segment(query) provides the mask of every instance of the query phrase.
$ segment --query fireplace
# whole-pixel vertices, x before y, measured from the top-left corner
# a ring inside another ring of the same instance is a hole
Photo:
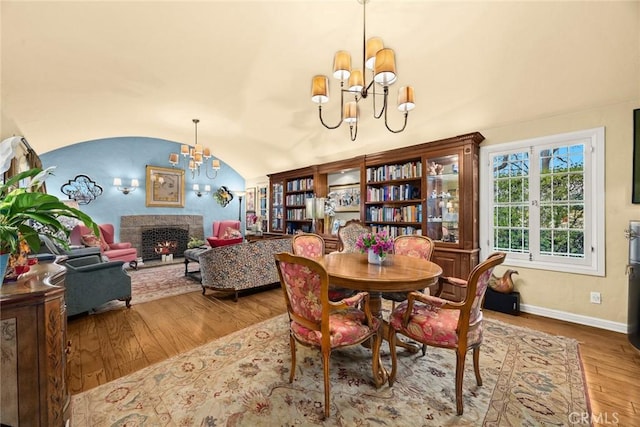
[[[141,238],[142,246],[142,256],[144,261],[162,258],[162,255],[170,253],[176,256],[182,256],[187,247],[189,239],[189,234],[188,225],[187,228],[171,227],[158,227],[143,229]]]
[[[162,251],[157,252],[153,246],[159,243],[176,241],[176,248],[172,255],[177,256],[182,256],[190,237],[204,239],[203,219],[202,215],[133,215],[120,217],[120,240],[129,242],[138,249],[138,254],[145,260],[162,259]]]

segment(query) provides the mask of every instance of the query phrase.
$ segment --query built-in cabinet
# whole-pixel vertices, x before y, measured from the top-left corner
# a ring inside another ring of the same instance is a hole
[[[317,230],[323,227],[322,219],[316,220],[322,216],[322,206],[313,204],[313,212],[308,212],[307,200],[318,196],[318,192],[326,192],[326,177],[320,179],[314,167],[270,175],[270,212],[271,216],[269,232],[291,234],[301,231],[309,232],[313,229]],[[316,219],[312,218],[315,213]]]
[[[30,271],[17,282],[4,284],[0,289],[1,342],[2,352],[0,371],[2,379],[0,388],[1,400],[0,422],[4,425],[19,426],[65,426],[70,419],[70,395],[67,383],[67,355],[69,348],[66,338],[66,312],[64,298],[64,268],[54,263],[34,265]]]
[[[308,231],[310,227],[305,227],[311,220],[298,220],[307,214],[300,202],[306,197],[327,197],[327,175],[348,168],[360,170],[360,219],[374,230],[385,230],[393,237],[404,234],[422,234],[434,239],[436,246],[432,260],[442,267],[444,275],[465,278],[479,261],[478,201],[479,179],[479,145],[485,138],[478,132],[363,156],[356,158],[270,175],[271,201],[271,213],[281,214],[282,222],[271,220],[271,232],[294,233],[299,230]],[[462,296],[454,289],[446,289],[443,295],[447,298],[458,299]],[[325,228],[323,235],[328,246],[332,246],[334,238]]]
[[[268,206],[268,186],[262,185],[257,187],[257,195],[258,199],[257,203],[258,207],[258,215],[260,219],[259,230],[268,230],[269,207]]]

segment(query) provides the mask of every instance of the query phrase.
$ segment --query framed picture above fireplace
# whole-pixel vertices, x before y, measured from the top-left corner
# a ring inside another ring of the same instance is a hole
[[[183,169],[169,168],[146,165],[146,207],[184,207],[185,193],[185,173]]]

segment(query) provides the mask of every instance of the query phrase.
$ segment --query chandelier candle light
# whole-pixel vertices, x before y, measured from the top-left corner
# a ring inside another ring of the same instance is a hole
[[[397,101],[398,110],[404,113],[404,122],[402,128],[395,130],[390,128],[387,120],[388,102],[388,87],[397,80],[394,50],[384,47],[382,40],[378,37],[366,38],[366,3],[370,0],[358,0],[363,6],[363,38],[362,69],[351,70],[351,55],[345,51],[337,51],[334,57],[334,68],[333,77],[340,80],[341,94],[341,118],[337,125],[331,126],[325,123],[322,116],[322,104],[329,101],[329,85],[327,75],[315,75],[312,80],[312,101],[318,103],[320,122],[328,129],[336,129],[344,122],[349,124],[351,141],[356,141],[359,115],[359,100],[367,98],[371,93],[373,101],[373,115],[377,120],[384,115],[384,122],[387,129],[393,133],[400,133],[406,128],[409,111],[415,107],[414,100],[414,89],[410,86],[404,86],[399,89]],[[376,95],[383,95],[383,104],[380,111],[376,112]],[[365,68],[372,71],[372,80],[367,84],[364,72]],[[354,96],[354,100],[345,103],[345,94]],[[376,86],[374,82],[382,86],[383,93],[376,93]],[[348,86],[345,90],[345,80]]]
[[[191,119],[195,125],[195,143],[193,147],[185,144],[181,145],[180,153],[170,153],[169,158],[169,162],[174,168],[180,164],[180,155],[181,153],[186,162],[188,157],[187,165],[194,179],[196,175],[200,175],[202,165],[204,164],[205,176],[210,179],[215,179],[220,168],[220,161],[214,158],[211,162],[211,174],[209,173],[208,162],[212,157],[210,149],[199,144],[197,138],[197,126],[199,122],[199,119]]]

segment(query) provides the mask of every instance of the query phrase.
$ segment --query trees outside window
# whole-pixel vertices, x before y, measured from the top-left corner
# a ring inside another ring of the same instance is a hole
[[[481,246],[488,254],[494,251],[504,251],[508,253],[507,263],[513,265],[598,275],[604,275],[604,247],[597,242],[604,242],[604,127],[481,148],[481,213],[488,213],[481,216]]]

